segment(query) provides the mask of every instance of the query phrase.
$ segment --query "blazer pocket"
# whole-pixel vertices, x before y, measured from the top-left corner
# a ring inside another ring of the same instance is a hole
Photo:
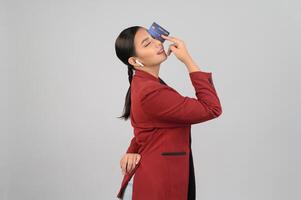
[[[161,155],[164,156],[175,156],[186,155],[186,152],[184,151],[180,151],[182,152],[161,152]]]

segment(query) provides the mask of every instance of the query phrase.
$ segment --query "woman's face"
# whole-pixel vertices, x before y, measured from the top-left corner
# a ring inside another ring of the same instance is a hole
[[[137,58],[144,66],[150,66],[159,65],[164,61],[167,59],[167,55],[164,49],[162,42],[158,40],[153,38],[148,32],[147,29],[143,28],[139,28],[139,29],[136,34],[135,37],[134,41],[136,50]],[[163,48],[163,52],[159,53]]]

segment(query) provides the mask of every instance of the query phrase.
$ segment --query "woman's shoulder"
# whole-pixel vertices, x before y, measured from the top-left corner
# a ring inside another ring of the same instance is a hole
[[[131,83],[131,91],[141,98],[143,98],[149,94],[160,91],[162,92],[167,91],[171,91],[177,93],[178,93],[175,89],[168,85],[161,79],[157,81],[153,80],[136,77],[134,76]]]

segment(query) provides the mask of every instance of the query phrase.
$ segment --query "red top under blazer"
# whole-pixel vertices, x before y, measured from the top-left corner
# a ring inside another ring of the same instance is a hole
[[[191,125],[207,121],[219,117],[222,112],[222,108],[212,80],[212,73],[199,71],[190,72],[189,75],[195,91],[196,98],[183,96],[171,87],[162,83],[161,79],[147,72],[136,69],[131,84],[131,123],[134,129],[134,134],[126,153],[139,153],[141,157],[140,161],[131,172],[124,175],[117,197],[121,200],[124,193],[125,188],[134,173],[132,200],[195,200],[195,182],[193,161],[191,147]]]

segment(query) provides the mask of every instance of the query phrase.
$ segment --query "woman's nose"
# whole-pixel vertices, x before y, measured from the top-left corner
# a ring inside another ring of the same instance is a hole
[[[162,42],[159,40],[155,39],[156,43],[157,48],[158,47],[162,46]]]

